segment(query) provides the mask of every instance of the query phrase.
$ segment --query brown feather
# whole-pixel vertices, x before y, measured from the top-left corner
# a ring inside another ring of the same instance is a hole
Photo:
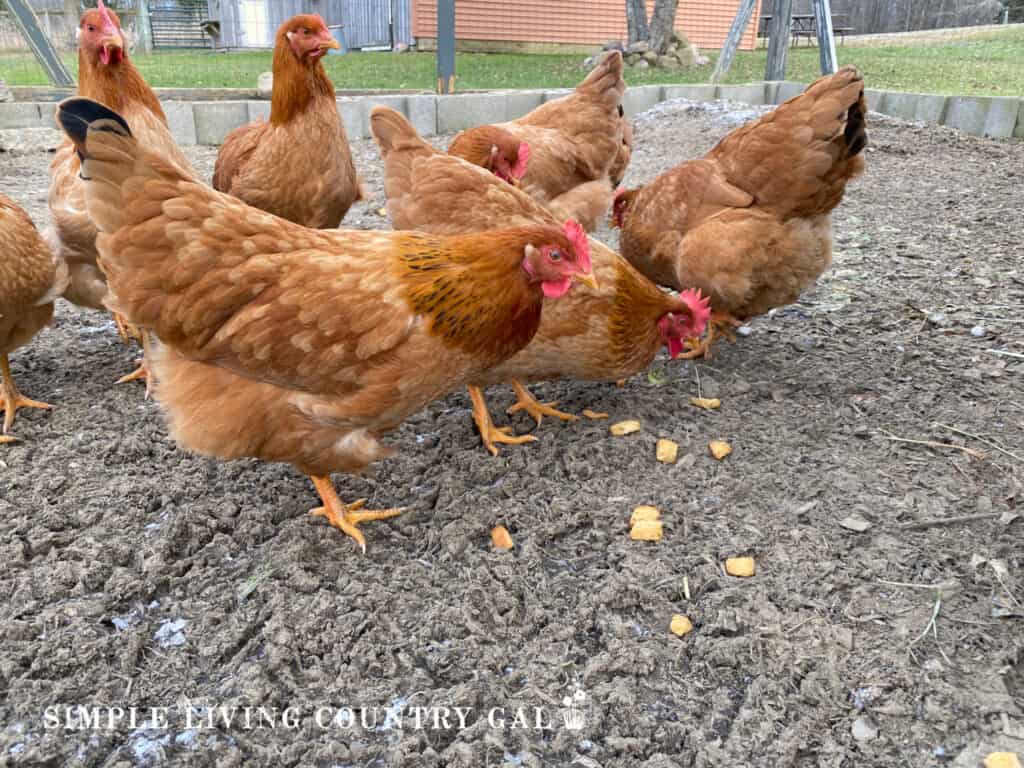
[[[848,182],[862,173],[866,134],[863,80],[855,68],[846,66],[833,75],[819,79],[804,92],[761,118],[731,132],[700,160],[686,162],[666,172],[645,187],[620,195],[615,206],[622,215],[621,247],[626,258],[651,279],[674,288],[697,287],[710,297],[713,310],[744,320],[793,301],[830,265],[832,236],[831,213],[841,200]]]

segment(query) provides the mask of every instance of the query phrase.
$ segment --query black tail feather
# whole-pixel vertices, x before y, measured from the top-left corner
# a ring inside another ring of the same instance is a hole
[[[85,141],[89,128],[96,124],[95,129],[121,133],[128,136],[132,135],[129,125],[120,115],[99,103],[87,98],[72,97],[63,101],[58,105],[57,121],[74,144],[80,158],[85,160]]]
[[[844,132],[848,150],[848,156],[853,157],[860,153],[867,144],[866,124],[863,103],[863,91],[861,91],[860,98],[849,108],[846,127]]]

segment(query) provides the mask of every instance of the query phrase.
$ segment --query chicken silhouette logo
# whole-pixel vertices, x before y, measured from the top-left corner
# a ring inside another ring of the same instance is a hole
[[[561,712],[564,724],[566,729],[572,731],[580,731],[585,727],[587,716],[586,694],[578,688],[573,695],[563,697],[562,701],[563,705]]]

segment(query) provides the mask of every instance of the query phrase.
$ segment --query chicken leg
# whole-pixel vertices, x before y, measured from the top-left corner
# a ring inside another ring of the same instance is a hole
[[[711,349],[716,336],[720,335],[734,343],[736,339],[733,328],[741,326],[743,322],[727,313],[713,312],[707,326],[707,330],[703,340],[695,338],[686,340],[690,350],[676,356],[676,359],[712,358]]]
[[[390,518],[401,514],[405,510],[398,508],[383,510],[362,510],[366,499],[361,499],[349,504],[343,503],[338,497],[329,477],[311,475],[310,478],[324,503],[324,507],[319,507],[310,511],[311,515],[325,517],[331,525],[341,530],[356,541],[365,555],[366,549],[365,539],[358,527],[359,523]]]
[[[11,374],[7,353],[1,353],[0,358],[0,375],[2,375],[2,382],[0,382],[0,406],[5,411],[2,433],[6,434],[13,423],[17,409],[23,407],[28,408],[49,409],[53,407],[49,404],[37,401],[23,397],[16,387]]]
[[[520,410],[524,410],[536,420],[538,427],[541,423],[543,416],[547,415],[565,421],[575,421],[579,418],[574,415],[556,410],[557,401],[542,403],[536,400],[525,386],[518,379],[513,379],[509,382],[518,397],[517,402],[507,409],[507,413],[511,415]]]
[[[143,357],[136,361],[138,368],[134,371],[118,379],[116,383],[121,384],[140,379],[145,379],[146,385],[146,399],[150,397],[152,389],[154,378],[148,366],[149,350],[149,332],[142,329],[136,329],[140,333],[143,350]],[[132,329],[133,326],[126,326]]]
[[[476,386],[467,386],[473,406],[473,416],[480,433],[482,441],[489,452],[496,457],[498,449],[493,443],[503,443],[516,445],[536,441],[537,438],[531,435],[516,436],[511,434],[511,427],[494,427],[482,390]]]
[[[141,332],[137,327],[130,324],[122,314],[113,311],[111,314],[120,337],[125,345],[129,345],[132,339],[141,340]]]

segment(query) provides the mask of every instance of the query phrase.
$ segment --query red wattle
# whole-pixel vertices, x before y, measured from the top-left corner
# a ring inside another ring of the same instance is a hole
[[[542,287],[543,295],[547,298],[552,299],[559,298],[568,292],[571,286],[571,278],[566,278],[559,281],[542,281]]]

